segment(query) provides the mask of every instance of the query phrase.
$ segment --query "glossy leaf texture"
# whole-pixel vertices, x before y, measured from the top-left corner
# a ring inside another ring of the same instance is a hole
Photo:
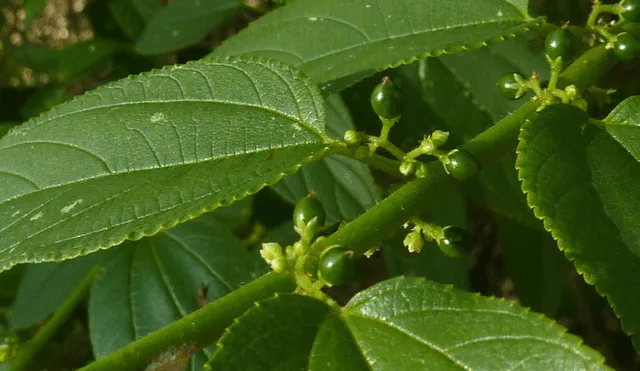
[[[587,115],[576,107],[564,105],[553,105],[539,113],[523,126],[517,151],[518,155],[517,165],[524,192],[537,217],[543,220],[546,229],[551,232],[559,247],[575,265],[578,272],[583,274],[586,282],[595,286],[600,294],[607,297],[616,314],[621,320],[623,329],[630,334],[636,347],[640,346],[640,316],[637,311],[638,301],[632,293],[640,286],[640,225],[637,212],[640,208],[640,192],[636,186],[640,181],[640,164],[625,147],[615,140],[607,131],[590,124]]]
[[[329,222],[344,221],[352,220],[373,206],[380,198],[379,192],[368,167],[359,161],[342,156],[330,156],[316,162],[310,163],[294,174],[286,177],[271,188],[293,204],[313,191],[324,206]],[[354,127],[349,113],[341,98],[337,95],[328,96],[326,101],[327,123],[326,130],[329,137],[339,139],[343,137],[345,131]]]
[[[18,290],[17,297],[11,308],[12,312],[10,327],[14,329],[20,329],[30,326],[52,314],[76,288],[96,264],[100,264],[105,254],[100,252],[80,258],[58,263],[28,264]]]
[[[606,370],[602,356],[595,351],[581,344],[580,339],[566,333],[566,329],[541,315],[527,311],[512,302],[467,293],[420,278],[406,278],[400,277],[382,282],[359,293],[338,313],[332,312],[326,304],[316,299],[292,295],[281,295],[262,302],[239,319],[219,341],[218,349],[209,364],[215,370],[307,369],[311,371],[338,370],[480,370]]]
[[[217,350],[206,365],[212,370],[305,370],[310,352],[317,332],[325,318],[329,315],[331,308],[325,303],[311,297],[292,294],[281,294],[260,302],[253,308],[237,319],[235,323],[229,327],[217,344]]]
[[[208,210],[231,203],[278,181],[285,174],[322,155],[325,145],[323,100],[315,86],[296,70],[280,63],[262,59],[224,58],[168,67],[106,85],[61,105],[12,131],[0,141],[0,271],[18,263],[63,260],[119,244],[125,239],[136,240],[197,216]]]
[[[430,280],[444,284],[451,284],[462,290],[468,290],[469,286],[467,259],[452,259],[443,253],[435,242],[425,242],[424,246],[419,253],[411,252],[403,245],[403,241],[409,230],[403,229],[389,240],[384,242],[384,246],[381,250],[384,255],[388,274],[392,277],[400,276],[419,277],[424,277]],[[441,197],[434,203],[427,205],[421,215],[423,219],[442,226],[453,225],[466,228],[467,218],[467,201],[464,195],[459,191],[452,191]]]
[[[127,36],[133,39],[137,38],[144,30],[146,25],[153,17],[155,13],[161,10],[160,2],[153,0],[110,0],[107,4],[110,13],[115,21]]]
[[[135,242],[128,242],[109,252],[110,257],[94,283],[89,301],[90,334],[95,356],[99,359],[153,331],[163,327],[181,318],[185,315],[235,290],[266,272],[266,265],[243,246],[214,215],[205,215],[197,219],[160,233],[155,236]],[[190,370],[201,370],[203,362],[211,355],[211,349],[207,348],[204,354],[194,356]]]
[[[244,54],[268,56],[299,67],[303,71],[321,86],[325,95],[341,90],[366,76],[389,67],[411,62],[418,58],[474,48],[501,41],[518,33],[524,32],[537,25],[517,6],[507,0],[488,0],[471,3],[465,0],[429,0],[425,1],[395,0],[318,1],[314,0],[299,0],[264,16],[214,50],[213,55],[218,56]]]
[[[608,115],[604,121],[607,132],[626,149],[628,153],[634,157],[640,163],[640,96],[633,96],[626,99],[622,102]]]
[[[201,39],[214,28],[221,25],[231,19],[241,11],[244,6],[242,0],[221,0],[213,1],[191,0],[174,0],[152,17],[137,42],[136,49],[140,54],[157,54],[178,49],[196,42]]]

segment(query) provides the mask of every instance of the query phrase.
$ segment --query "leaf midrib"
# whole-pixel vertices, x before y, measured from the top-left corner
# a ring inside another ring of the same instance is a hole
[[[516,19],[510,20],[501,20],[466,24],[436,28],[416,33],[412,33],[377,39],[369,39],[367,42],[349,46],[344,48],[333,50],[333,51],[318,55],[306,60],[302,60],[300,64],[296,66],[304,71],[304,65],[322,58],[333,56],[343,52],[359,48],[360,47],[374,45],[403,38],[415,36],[424,36],[424,34],[428,34],[460,28],[471,27],[479,25],[487,25],[505,23],[514,23],[520,21]],[[294,21],[308,18],[308,16],[303,17],[298,17],[285,20],[284,22]],[[528,23],[534,24],[535,23],[521,21],[518,26]],[[319,80],[315,82],[319,84],[325,83],[327,81]],[[430,53],[434,50],[425,50],[425,53]],[[259,51],[264,49],[255,49],[250,51]],[[478,42],[483,45],[486,41],[482,41]],[[318,19],[322,18],[318,15]],[[445,48],[437,50],[445,50]]]
[[[111,172],[74,180],[69,182],[51,185],[44,187],[40,187],[35,191],[22,194],[6,200],[0,200],[0,205],[5,203],[14,201],[22,197],[32,195],[42,191],[49,191],[54,189],[68,186],[72,186],[78,183],[89,181],[97,180],[101,178],[134,174],[139,172],[154,171],[176,168],[182,166],[194,166],[204,164],[208,162],[226,160],[224,159],[239,158],[245,156],[256,155],[265,152],[270,153],[275,150],[279,150],[317,144],[322,144],[319,142],[305,142],[286,146],[276,147],[239,154],[227,155],[214,158],[209,158],[205,160],[185,162],[161,166],[149,167],[131,170],[116,172]],[[316,158],[321,157],[323,152],[326,152],[326,147],[316,153],[310,156]],[[16,143],[19,144],[28,144],[29,142]]]
[[[288,115],[285,113],[263,106],[253,104],[229,101],[204,100],[198,99],[181,99],[183,100],[151,101],[121,102],[109,104],[77,110],[59,115],[49,119],[41,121],[35,121],[30,125],[26,125],[22,126],[3,138],[11,138],[23,132],[35,129],[45,124],[49,124],[53,121],[75,115],[102,109],[123,107],[131,105],[164,104],[205,103],[227,105],[255,108],[269,112],[302,125],[312,133],[323,139],[322,135],[317,132],[300,118]],[[19,142],[10,146],[0,147],[0,152],[4,149],[9,148],[23,142]],[[3,141],[0,138],[0,143]]]

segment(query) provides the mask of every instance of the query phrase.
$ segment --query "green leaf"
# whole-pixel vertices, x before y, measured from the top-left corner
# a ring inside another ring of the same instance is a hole
[[[161,7],[157,0],[110,0],[107,5],[110,12],[113,18],[126,35],[133,39],[137,38],[143,31],[146,25],[156,12],[160,11]]]
[[[24,5],[25,15],[24,24],[25,30],[29,30],[29,27],[33,19],[39,15],[39,14],[44,8],[46,4],[47,0],[25,0]]]
[[[505,217],[498,217],[499,238],[506,274],[513,281],[516,294],[521,304],[534,310],[550,316],[555,316],[561,302],[571,266],[557,247],[556,243],[546,231],[524,225]]]
[[[315,371],[327,370],[338,371],[368,371],[374,369],[368,366],[364,353],[362,354],[350,330],[342,318],[335,316],[330,316],[322,325],[316,336],[310,356],[308,371]]]
[[[11,329],[21,329],[32,325],[44,319],[55,311],[73,291],[95,265],[101,262],[104,254],[99,253],[59,263],[28,264],[19,287],[18,294],[12,308],[12,313],[10,325]]]
[[[326,303],[310,297],[292,294],[280,294],[272,298],[259,302],[236,321],[219,340],[217,349],[214,355],[207,364],[212,370],[295,370],[306,369],[310,352],[318,329],[330,312],[330,308]]]
[[[373,206],[380,199],[378,191],[368,167],[359,161],[342,156],[332,156],[305,166],[298,172],[285,178],[272,187],[276,192],[293,204],[313,191],[324,206],[329,222],[344,221],[352,220]],[[338,95],[332,95],[327,98],[327,133],[330,137],[338,139],[342,138],[345,131],[354,127],[348,110]]]
[[[626,99],[617,106],[604,120],[605,128],[614,139],[619,143],[640,163],[640,96],[633,96]]]
[[[577,271],[583,274],[587,283],[594,285],[600,294],[607,297],[617,316],[621,318],[622,328],[630,334],[636,347],[640,347],[640,316],[637,311],[638,301],[636,295],[629,295],[640,287],[640,229],[638,221],[638,211],[640,207],[640,193],[636,185],[640,183],[640,166],[635,158],[607,132],[590,124],[586,113],[573,106],[563,105],[553,105],[539,113],[523,126],[520,136],[517,165],[523,189],[527,194],[528,204],[532,206],[537,217],[543,220],[545,228],[551,232],[559,247],[575,264]]]
[[[13,303],[17,295],[20,283],[26,269],[27,265],[18,265],[7,271],[0,272],[0,286],[3,290],[0,290],[0,307],[7,307]],[[0,325],[2,325],[3,319],[2,321],[3,316],[0,314]]]
[[[212,53],[217,56],[243,54],[267,56],[297,66],[321,86],[325,95],[341,90],[375,71],[411,62],[417,58],[455,52],[465,49],[478,48],[490,42],[498,42],[517,33],[524,32],[537,24],[521,13],[519,9],[506,0],[488,0],[470,3],[465,0],[432,0],[428,1],[392,0],[382,0],[374,2],[367,0],[346,1],[330,0],[300,0],[267,14],[227,41]]]
[[[221,25],[231,19],[243,9],[243,2],[239,0],[221,0],[213,1],[191,0],[174,0],[152,17],[136,44],[136,50],[142,54],[157,54],[181,48],[194,43],[202,38],[214,28]]]
[[[467,293],[419,278],[404,278],[400,277],[382,282],[356,295],[342,311],[341,316],[353,338],[349,353],[343,352],[333,355],[325,351],[332,348],[323,344],[314,344],[312,359],[319,358],[335,363],[343,360],[352,364],[348,369],[356,369],[356,364],[361,368],[365,365],[372,370],[456,370],[460,369],[491,370],[533,369],[540,370],[606,370],[602,355],[581,344],[581,339],[566,333],[566,329],[541,315],[529,312],[511,302]],[[342,334],[339,341],[348,342],[348,338]],[[332,369],[319,366],[312,371]],[[333,341],[319,336],[318,341]],[[335,327],[335,321],[325,324]]]
[[[0,271],[18,263],[63,260],[119,244],[126,239],[136,240],[197,216],[220,205],[227,205],[278,181],[284,174],[294,172],[301,165],[323,154],[325,146],[323,101],[318,91],[309,80],[290,67],[272,61],[233,58],[203,61],[168,67],[106,85],[61,105],[12,131],[0,141]]]
[[[214,215],[207,215],[140,241],[126,243],[110,252],[111,257],[96,279],[89,302],[90,335],[96,357],[102,358],[129,343],[173,322],[203,305],[203,300],[213,301],[237,289],[265,272],[265,265],[245,249],[240,241],[229,232],[226,227],[218,222]],[[207,286],[205,296],[202,291],[203,286]]]
[[[468,268],[466,259],[453,259],[447,256],[440,250],[435,242],[426,242],[420,253],[410,253],[403,243],[408,230],[402,230],[389,241],[385,241],[385,246],[382,250],[389,276],[411,276],[424,277],[443,284],[451,284],[462,290],[468,290],[469,286]],[[439,225],[453,225],[465,227],[467,222],[466,198],[458,191],[453,191],[439,198],[435,203],[428,205],[423,213],[423,218]]]
[[[8,133],[15,125],[1,123],[0,126],[0,137],[1,137]]]

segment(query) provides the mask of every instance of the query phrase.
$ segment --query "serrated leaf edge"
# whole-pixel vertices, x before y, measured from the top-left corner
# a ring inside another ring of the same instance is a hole
[[[221,200],[210,206],[205,206],[194,212],[187,214],[183,217],[147,228],[134,230],[127,233],[124,236],[108,239],[98,244],[97,248],[78,248],[73,253],[60,256],[57,252],[51,252],[40,255],[22,254],[19,258],[7,261],[0,266],[0,272],[22,263],[33,263],[58,262],[83,256],[116,246],[126,241],[136,241],[146,237],[152,236],[163,230],[172,228],[178,224],[194,219],[207,212],[211,212],[219,207],[225,207],[248,196],[255,194],[265,187],[270,186],[278,182],[286,176],[296,173],[302,166],[325,157],[330,150],[327,146],[316,154],[310,156],[305,160],[288,170],[282,172],[274,178],[263,183],[255,189],[240,193],[227,199]]]
[[[594,287],[599,295],[607,299],[607,302],[621,322],[623,331],[630,336],[636,334],[632,331],[627,331],[625,325],[626,321],[624,316],[617,312],[617,308],[610,298],[609,294],[605,293],[601,285],[599,280],[590,273],[589,268],[585,269],[585,263],[579,260],[570,258],[567,254],[566,250],[570,247],[563,239],[559,232],[550,227],[550,223],[549,216],[545,215],[539,207],[534,204],[537,197],[530,187],[530,182],[524,179],[525,170],[520,165],[520,155],[527,149],[521,149],[521,145],[529,146],[527,142],[524,138],[524,127],[532,121],[528,118],[520,129],[520,133],[518,137],[518,145],[516,149],[517,158],[516,161],[516,169],[518,173],[518,179],[521,183],[522,190],[526,197],[528,206],[533,210],[534,216],[543,222],[544,229],[551,234],[552,238],[557,242],[558,249],[562,251],[567,260],[572,261],[577,272],[583,276],[586,282]]]
[[[432,283],[442,287],[444,293],[461,292],[459,293],[467,294],[469,298],[473,299],[474,303],[480,300],[486,300],[492,302],[499,302],[506,305],[510,310],[519,311],[524,315],[530,316],[534,320],[548,323],[547,328],[557,328],[560,334],[566,338],[567,342],[571,341],[575,347],[584,346],[584,352],[593,357],[595,361],[599,361],[598,365],[609,367],[604,364],[605,359],[600,353],[587,346],[582,338],[573,334],[569,333],[567,328],[562,326],[552,319],[547,317],[543,314],[533,311],[528,307],[518,304],[512,300],[493,296],[484,296],[477,292],[465,292],[456,288],[450,284],[443,284],[428,280],[423,277],[416,277],[398,276],[379,283],[394,284],[396,288],[403,283],[422,284],[428,282]],[[353,297],[341,310],[341,314],[345,313],[369,318],[356,311],[348,310],[349,306],[353,300],[362,295],[362,291]],[[368,301],[376,299],[374,295]],[[365,300],[360,303],[365,303]]]

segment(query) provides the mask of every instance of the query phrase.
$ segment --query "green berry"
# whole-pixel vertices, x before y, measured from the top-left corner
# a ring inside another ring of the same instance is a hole
[[[454,258],[459,258],[464,256],[471,252],[471,238],[467,231],[461,228],[453,226],[448,226],[443,228],[443,237],[438,242],[439,247],[442,252],[448,256]]]
[[[316,226],[324,226],[326,215],[321,203],[313,196],[309,195],[301,199],[295,206],[293,220],[295,225],[304,228],[313,218],[317,218]]]
[[[461,149],[454,149],[447,154],[443,161],[445,171],[456,179],[461,180],[466,180],[476,175],[479,171],[480,166],[475,156],[468,151]]]
[[[621,16],[626,20],[634,22],[640,22],[640,0],[623,0],[620,4],[623,10]]]
[[[623,61],[630,61],[634,59],[640,50],[640,42],[636,38],[629,34],[625,32],[617,35],[617,39],[614,45],[614,53],[619,60]]]
[[[560,56],[565,62],[572,57],[572,53],[574,49],[574,41],[573,34],[565,28],[559,28],[549,33],[545,41],[545,52],[552,60],[556,60]]]
[[[385,77],[382,82],[375,87],[371,95],[371,105],[375,113],[379,116],[385,119],[396,119],[402,114],[403,103],[400,91],[391,81],[388,77]]]
[[[330,285],[333,286],[341,286],[347,284],[355,278],[356,274],[356,265],[353,259],[353,252],[343,247],[336,247],[327,251],[320,257],[319,268],[320,277]]]
[[[516,79],[516,76],[520,76],[515,73],[509,73],[500,78],[497,82],[496,85],[500,93],[505,99],[514,100],[521,98],[523,96],[518,94],[519,88],[520,90],[520,85]]]

